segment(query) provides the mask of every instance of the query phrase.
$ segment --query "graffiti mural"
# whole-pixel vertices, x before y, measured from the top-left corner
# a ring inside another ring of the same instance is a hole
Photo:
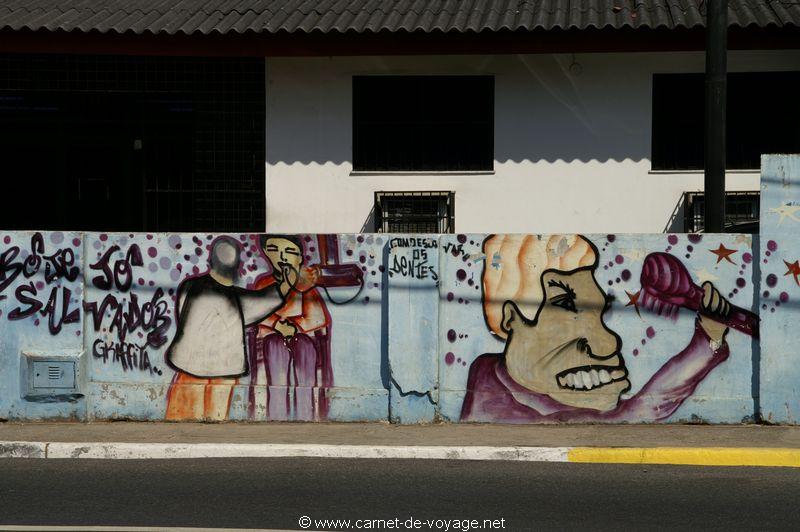
[[[799,246],[791,213],[800,200],[798,164],[782,162],[765,184],[762,234],[444,235],[123,234],[42,232],[0,233],[0,419],[125,419],[190,421],[335,421],[560,423],[741,422],[797,422],[796,371],[789,345],[800,289]],[[38,393],[28,361],[75,363],[74,381]]]
[[[666,362],[635,395],[621,401],[620,396],[632,388],[622,351],[622,339],[603,319],[613,302],[600,285],[595,274],[599,264],[599,253],[595,245],[584,237],[575,235],[495,235],[484,240],[484,254],[499,259],[483,271],[483,309],[487,325],[493,334],[505,340],[503,353],[480,355],[471,365],[461,416],[462,421],[507,422],[570,421],[652,422],[668,418],[692,394],[703,379],[729,356],[729,347],[725,339],[731,325],[755,335],[758,317],[729,303],[708,280],[700,287],[695,285],[680,259],[667,253],[655,253],[645,256],[641,279],[642,285],[636,297],[641,305],[658,313],[673,316],[681,306],[697,313],[693,335],[684,349]]]

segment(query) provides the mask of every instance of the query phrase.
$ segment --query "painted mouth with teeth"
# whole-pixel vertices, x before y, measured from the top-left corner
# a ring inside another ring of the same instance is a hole
[[[615,366],[593,365],[574,368],[563,371],[556,375],[556,379],[560,388],[570,390],[591,390],[603,387],[609,384],[627,379],[627,369],[623,366]]]

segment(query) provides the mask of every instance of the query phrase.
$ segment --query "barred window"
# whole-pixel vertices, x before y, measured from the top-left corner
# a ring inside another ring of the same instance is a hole
[[[728,73],[727,104],[726,156],[728,169],[756,169],[760,167],[760,155],[767,153],[795,153],[800,151],[800,98],[800,71]],[[704,133],[705,87],[703,74],[655,74],[653,78],[652,122],[652,169],[657,170],[697,170],[704,168]]]
[[[489,171],[493,169],[494,149],[494,78],[490,76],[355,76],[353,80],[353,166],[355,171]]]
[[[375,232],[392,233],[453,233],[455,229],[455,204],[453,192],[431,191],[415,192],[376,192],[374,209],[375,215]]]

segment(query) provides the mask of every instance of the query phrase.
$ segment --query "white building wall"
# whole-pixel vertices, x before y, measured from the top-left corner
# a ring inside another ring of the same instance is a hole
[[[656,232],[682,229],[681,218],[670,228],[670,221],[684,191],[703,190],[703,173],[653,173],[650,165],[652,74],[657,73],[704,71],[703,52],[679,53],[571,54],[545,55],[286,58],[267,59],[267,232],[337,232],[372,231],[372,225],[365,226],[373,206],[373,191],[451,190],[456,192],[456,231],[461,232]],[[491,74],[495,76],[495,170],[493,175],[352,175],[352,75]],[[800,51],[732,51],[729,55],[729,71],[787,70],[800,68]],[[759,171],[728,173],[727,190],[758,190]]]

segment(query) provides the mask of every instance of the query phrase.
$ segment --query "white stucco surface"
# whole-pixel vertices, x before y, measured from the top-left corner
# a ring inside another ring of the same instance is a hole
[[[670,224],[684,191],[703,190],[703,173],[651,173],[652,74],[657,73],[704,71],[704,55],[700,52],[675,53],[580,54],[538,55],[293,58],[267,59],[267,111],[266,160],[267,231],[321,233],[371,231],[370,215],[374,191],[447,190],[455,192],[457,232],[595,232],[657,232],[682,229],[682,220]],[[352,175],[352,75],[387,75],[444,74],[463,75],[490,74],[495,76],[495,159],[493,175]],[[800,70],[800,51],[730,51],[729,71]],[[728,173],[727,190],[758,190],[758,171]]]

